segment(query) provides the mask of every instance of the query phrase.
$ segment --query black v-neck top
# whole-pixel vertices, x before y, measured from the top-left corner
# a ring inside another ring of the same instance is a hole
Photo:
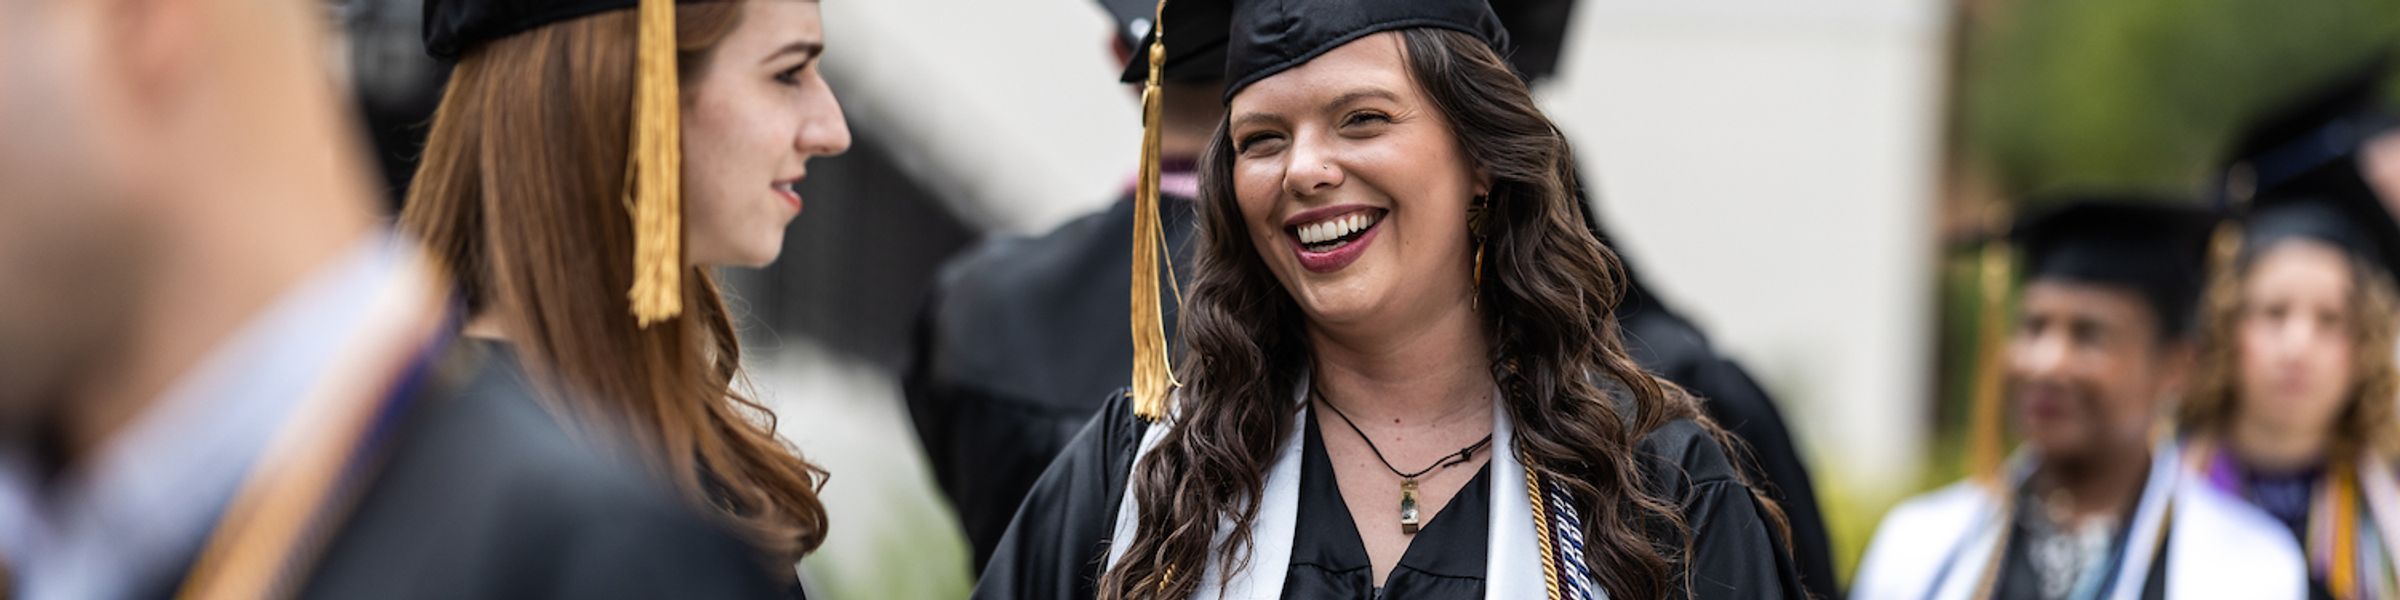
[[[1436,600],[1484,598],[1488,555],[1490,467],[1488,462],[1414,537],[1380,590],[1376,588],[1370,559],[1338,484],[1316,420],[1316,411],[1310,411],[1305,430],[1297,524],[1282,597],[1288,599],[1371,600]],[[1393,490],[1393,502],[1399,502],[1399,490]]]

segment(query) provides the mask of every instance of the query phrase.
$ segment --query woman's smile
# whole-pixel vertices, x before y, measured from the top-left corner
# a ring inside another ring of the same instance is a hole
[[[1355,262],[1375,239],[1387,210],[1353,205],[1324,208],[1304,212],[1287,219],[1285,230],[1292,241],[1292,250],[1304,268],[1315,273],[1328,273],[1340,270]]]

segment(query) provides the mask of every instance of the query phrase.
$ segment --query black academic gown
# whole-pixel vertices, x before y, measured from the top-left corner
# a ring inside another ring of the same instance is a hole
[[[1737,364],[1717,353],[1701,330],[1652,295],[1639,277],[1628,267],[1629,290],[1616,313],[1629,351],[1645,369],[1686,389],[1701,399],[1702,411],[1748,448],[1745,467],[1753,485],[1783,508],[1790,528],[1792,548],[1806,590],[1818,598],[1842,598],[1834,574],[1831,545],[1809,474],[1773,399]]]
[[[1130,401],[1119,394],[1109,396],[1102,409],[1033,487],[983,573],[972,597],[983,600],[1092,599],[1097,578],[1104,568],[1120,502],[1146,422],[1133,415]],[[1778,535],[1763,519],[1748,489],[1735,478],[1736,468],[1697,424],[1678,420],[1645,436],[1641,444],[1643,479],[1678,504],[1694,535],[1690,560],[1692,598],[1746,599],[1798,597],[1801,587],[1797,570]],[[1423,590],[1424,598],[1447,598],[1482,585],[1430,576],[1479,577],[1477,569],[1460,565],[1461,560],[1481,564],[1472,547],[1425,551],[1413,565],[1427,572],[1409,578],[1409,589]],[[1313,598],[1355,592],[1359,578],[1336,559],[1325,565],[1287,573],[1285,598]],[[1343,528],[1307,519],[1295,533],[1295,562],[1326,556],[1322,549],[1339,541]],[[1462,529],[1441,535],[1454,539],[1479,538],[1489,519],[1446,508],[1428,526]],[[1309,511],[1312,502],[1304,491],[1301,511]],[[1419,596],[1392,595],[1389,600],[1419,600]],[[1304,472],[1303,490],[1311,486]]]
[[[1027,490],[1099,406],[1094,400],[1124,385],[1124,374],[1133,362],[1127,332],[1133,205],[1129,194],[1103,211],[1078,218],[1039,238],[1001,237],[985,241],[945,267],[918,320],[914,348],[902,382],[910,413],[938,484],[960,520],[973,552],[971,569],[986,563]],[[1189,283],[1188,246],[1194,230],[1191,201],[1162,195],[1162,227],[1178,279]],[[1175,303],[1164,303],[1164,327],[1169,340],[1175,336]]]
[[[646,476],[577,442],[536,402],[510,360],[492,360],[490,344],[455,341],[426,377],[395,426],[371,477],[299,587],[299,597],[355,599],[398,598],[502,599],[542,598],[774,598],[786,592],[773,583],[755,551],[688,509]],[[173,593],[171,584],[158,590],[158,598]]]
[[[1304,444],[1295,534],[1282,597],[1335,600],[1373,600],[1378,599],[1371,561],[1339,485],[1323,442],[1317,411],[1311,411],[1303,436]],[[1486,596],[1491,476],[1488,461],[1415,536],[1380,586],[1385,598],[1415,600],[1483,600]]]

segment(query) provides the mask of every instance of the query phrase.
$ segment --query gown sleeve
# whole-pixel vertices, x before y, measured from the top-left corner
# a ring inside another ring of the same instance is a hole
[[[1689,575],[1685,582],[1693,599],[1807,598],[1785,532],[1766,518],[1766,508],[1739,477],[1720,444],[1691,421],[1678,421],[1651,434],[1645,444],[1652,457],[1650,479],[1677,500],[1691,537],[1686,563]]]
[[[1038,479],[1019,508],[985,568],[971,598],[981,600],[1089,599],[1095,596],[1095,583],[1102,570],[1133,457],[1147,423],[1135,416],[1125,393],[1112,394],[1097,414]]]

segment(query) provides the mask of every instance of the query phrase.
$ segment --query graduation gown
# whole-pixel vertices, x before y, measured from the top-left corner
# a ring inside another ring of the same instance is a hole
[[[1000,237],[984,242],[944,267],[919,317],[911,357],[903,376],[903,392],[935,479],[963,527],[972,550],[973,569],[986,563],[1028,489],[1101,405],[1096,400],[1123,386],[1132,355],[1126,332],[1130,278],[1133,205],[1129,194],[1100,212],[1078,218],[1041,237]],[[1188,243],[1194,231],[1191,200],[1162,194],[1162,227],[1177,277],[1189,283]],[[1167,339],[1175,336],[1175,302],[1163,304]]]
[[[2272,519],[2190,477],[2171,444],[2153,450],[2153,462],[2141,496],[2119,537],[2116,565],[2101,596],[2112,600],[2234,598],[2265,600],[2305,598],[2307,582],[2298,548]],[[2006,490],[1997,493],[1975,482],[1961,482],[1905,502],[1886,515],[1852,583],[1852,600],[1972,599],[1996,563],[1994,553],[2005,553],[2003,534],[2015,526],[2013,503],[2002,498],[2018,494],[2028,468],[2014,468]]]
[[[1716,352],[1702,330],[1654,296],[1639,275],[1627,266],[1628,291],[1616,312],[1628,350],[1643,368],[1686,389],[1700,399],[1703,412],[1748,448],[1742,464],[1755,487],[1782,508],[1791,532],[1790,542],[1804,586],[1811,595],[1823,598],[1839,598],[1830,539],[1807,468],[1772,397],[1756,383],[1743,367]]]
[[[1124,385],[1124,371],[1133,360],[1124,329],[1131,257],[1132,202],[1127,196],[1103,211],[1074,220],[1043,237],[988,240],[946,267],[919,317],[912,357],[903,378],[909,409],[935,477],[966,533],[977,570],[987,563],[1027,491],[1101,405],[1097,400]],[[1745,466],[1753,482],[1785,511],[1804,587],[1819,597],[1836,597],[1831,547],[1808,472],[1771,397],[1739,365],[1718,354],[1698,327],[1653,296],[1628,264],[1629,291],[1617,311],[1628,348],[1644,368],[1700,396],[1704,412],[1748,447]],[[1162,227],[1176,275],[1188,285],[1190,241],[1194,231],[1191,200],[1165,194]],[[1164,303],[1167,339],[1175,339],[1175,305]]]
[[[773,598],[781,594],[753,549],[686,508],[650,478],[575,441],[535,400],[512,361],[491,359],[489,344],[454,341],[415,388],[413,399],[396,420],[375,470],[297,588],[304,598]],[[159,598],[173,593],[171,584],[158,590]]]
[[[972,597],[993,600],[1089,599],[1106,564],[1131,468],[1149,424],[1133,415],[1130,401],[1120,393],[1107,398],[1102,409],[1033,487],[983,573]],[[1776,532],[1762,520],[1748,489],[1735,479],[1736,467],[1695,423],[1679,420],[1646,435],[1641,444],[1644,478],[1680,506],[1695,536],[1690,563],[1693,598],[1760,598],[1799,597],[1798,573]],[[1259,539],[1258,544],[1284,544],[1292,548],[1284,579],[1283,598],[1350,597],[1367,578],[1338,545],[1358,543],[1355,531],[1314,516],[1302,516],[1291,540]],[[1455,543],[1436,550],[1422,538],[1407,551],[1417,559],[1402,561],[1422,574],[1393,576],[1391,600],[1480,596],[1483,582],[1471,581],[1484,565],[1477,555],[1490,551]],[[1476,526],[1490,527],[1489,517],[1455,506],[1443,509],[1420,535],[1480,539]],[[1311,477],[1304,462],[1299,504],[1303,515],[1322,513],[1340,500],[1322,498],[1330,490],[1319,482],[1315,501],[1308,490],[1330,470]],[[1478,496],[1464,492],[1452,502],[1474,502]],[[1489,467],[1477,481],[1491,481]]]

